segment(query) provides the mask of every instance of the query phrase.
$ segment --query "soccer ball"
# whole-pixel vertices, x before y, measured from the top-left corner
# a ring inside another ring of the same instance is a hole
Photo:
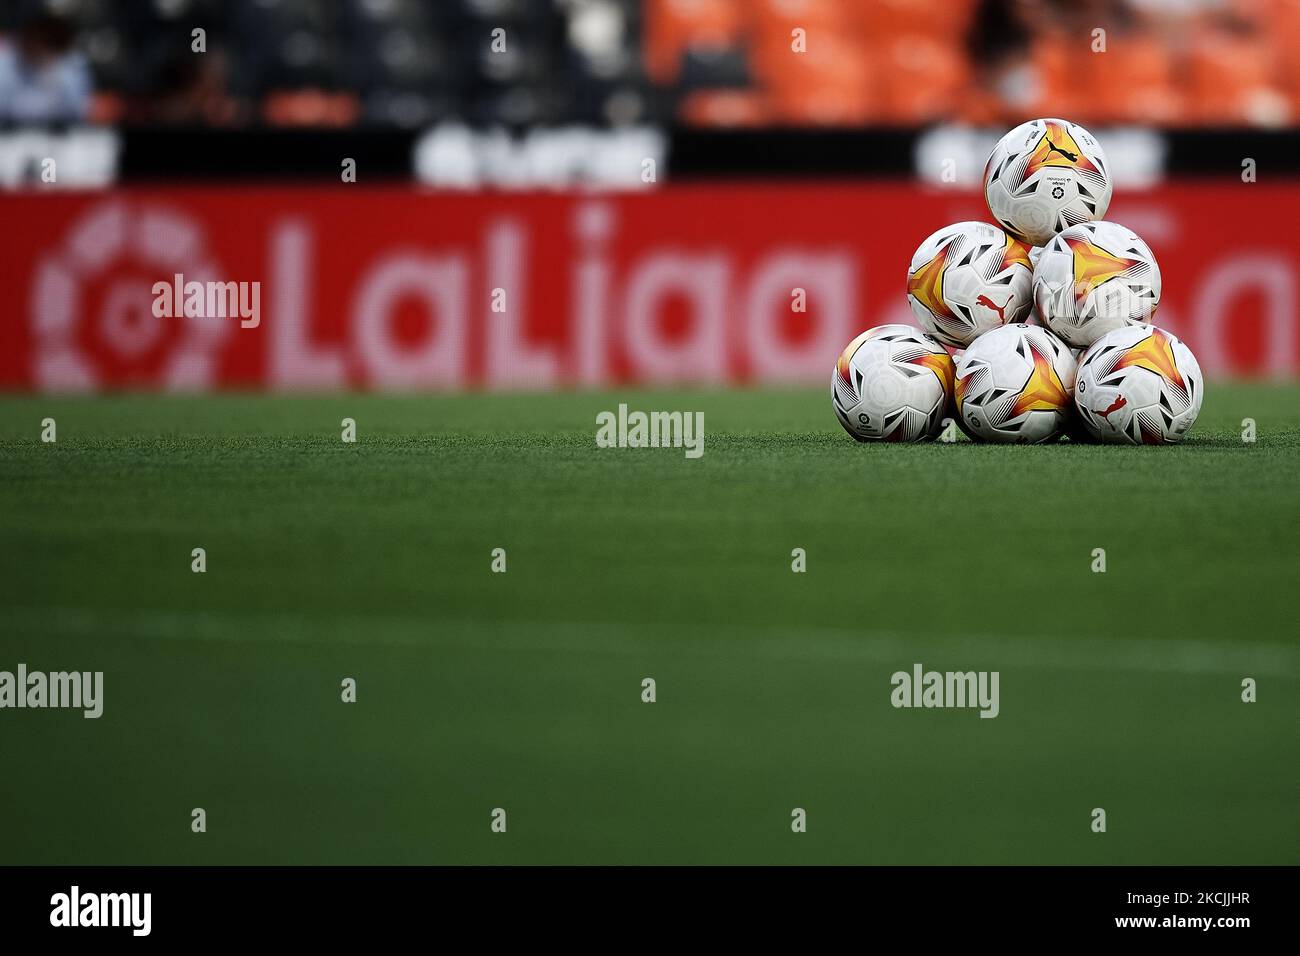
[[[1087,348],[1105,333],[1132,324],[1149,322],[1161,296],[1161,274],[1150,249],[1134,232],[1116,223],[1100,221],[1069,227],[1049,242],[1039,259],[1033,278],[1033,296],[1040,319],[1072,348]]]
[[[1037,443],[1050,441],[1060,436],[1068,422],[1077,366],[1069,349],[1045,328],[1013,323],[979,336],[957,361],[955,391],[958,423],[975,440],[1004,443]]]
[[[1031,305],[1033,271],[1028,246],[991,224],[971,221],[954,224],[932,234],[918,248],[908,269],[908,303],[923,328],[944,344],[958,348],[967,346],[980,334],[1005,323],[1025,320]]]
[[[1175,336],[1153,325],[1121,327],[1102,336],[1084,353],[1079,365],[1075,399],[1083,424],[1091,435],[1107,443],[1161,444],[1181,442],[1200,412],[1205,385],[1198,363],[1189,349]]]
[[[1023,124],[1010,131],[996,145],[984,170],[984,192],[990,211],[1003,228],[1020,239],[1035,245],[1043,245],[1064,228],[1104,217],[1113,194],[1106,157],[1099,143],[1085,128],[1061,119],[1038,119]]]
[[[832,375],[832,401],[837,417],[848,433],[861,442],[876,440],[910,442],[933,438],[941,427],[952,391],[954,366],[950,355],[933,337],[909,325],[891,324],[870,329],[855,338],[839,357]]]

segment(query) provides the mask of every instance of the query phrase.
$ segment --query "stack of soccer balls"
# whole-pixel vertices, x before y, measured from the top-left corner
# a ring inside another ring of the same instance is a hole
[[[1149,323],[1161,296],[1161,275],[1151,250],[1133,231],[1103,220],[1113,193],[1105,155],[1095,138],[1079,125],[1057,119],[1037,119],[1015,128],[998,142],[984,170],[984,193],[990,211],[1001,227],[982,222],[960,222],[933,233],[915,252],[908,271],[907,298],[922,329],[900,324],[878,326],[859,335],[841,354],[832,377],[832,401],[838,418],[850,435],[862,441],[920,441],[937,436],[949,411],[972,440],[1040,444],[1063,436],[1116,443],[1157,444],[1180,442],[1200,412],[1204,383],[1194,355],[1175,336]]]

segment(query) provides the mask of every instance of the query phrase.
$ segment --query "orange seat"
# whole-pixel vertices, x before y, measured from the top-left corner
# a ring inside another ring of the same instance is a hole
[[[1015,125],[1038,116],[1079,116],[1081,99],[1086,96],[1088,90],[1080,90],[1072,77],[1069,44],[1058,34],[1045,34],[1033,39],[1028,55],[1021,61],[1011,61],[1000,66],[997,77],[984,77],[986,91],[997,106],[999,124]]]
[[[1274,78],[1277,85],[1290,99],[1293,116],[1300,116],[1300,0],[1274,0],[1263,7],[1265,11],[1262,15],[1266,21],[1266,35],[1270,38],[1274,53]]]
[[[677,79],[683,52],[691,47],[726,48],[741,45],[744,20],[739,3],[735,0],[647,0],[645,11],[644,36],[644,58],[647,74],[658,83],[671,84]]]
[[[798,27],[804,29],[810,38],[815,34],[834,32],[842,35],[856,28],[856,18],[852,15],[853,3],[846,3],[841,0],[748,0],[746,10],[755,31],[768,37],[777,35],[782,36],[789,42],[791,31]]]
[[[1248,36],[1208,27],[1197,31],[1189,48],[1187,64],[1189,118],[1196,122],[1211,124],[1276,124],[1286,120],[1291,105],[1274,81],[1274,61],[1267,47]]]
[[[921,123],[955,114],[957,101],[967,87],[968,73],[966,62],[961,50],[955,43],[920,34],[904,34],[890,39],[882,47],[883,66],[880,72],[885,120],[899,123]]]
[[[794,125],[837,126],[867,125],[879,119],[878,103],[860,85],[828,80],[821,83],[783,92],[772,100],[772,117],[779,122]]]
[[[860,32],[874,40],[883,40],[904,35],[925,35],[941,41],[950,42],[962,41],[969,28],[976,6],[976,0],[944,0],[942,4],[929,0],[854,0],[845,5]]]
[[[804,52],[795,52],[783,35],[765,34],[752,52],[751,60],[756,77],[767,94],[776,118],[789,123],[840,124],[866,123],[880,116],[880,99],[876,87],[873,65],[875,59],[857,39],[834,32],[813,35]]]
[[[1084,54],[1087,69],[1080,72],[1091,90],[1092,118],[1104,122],[1124,122],[1169,124],[1177,121],[1183,109],[1182,95],[1176,83],[1173,59],[1161,37],[1144,33],[1110,35],[1105,52]]]
[[[125,114],[125,103],[121,95],[115,92],[107,91],[97,91],[91,96],[86,118],[90,123],[98,125],[112,125],[120,122]]]
[[[310,127],[342,127],[352,125],[357,121],[360,111],[359,103],[354,95],[347,93],[334,93],[311,89],[276,92],[267,95],[262,104],[263,119],[268,125]]]
[[[754,127],[761,126],[771,121],[773,117],[766,97],[760,92],[753,90],[720,89],[716,90],[700,90],[687,95],[680,106],[680,119],[689,125],[707,127]]]

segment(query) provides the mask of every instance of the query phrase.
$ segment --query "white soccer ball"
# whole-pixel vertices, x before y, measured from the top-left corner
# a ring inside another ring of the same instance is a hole
[[[1099,221],[1074,226],[1058,234],[1046,245],[1034,271],[1033,294],[1037,312],[1043,322],[1072,348],[1086,348],[1106,333],[1128,325],[1150,322],[1161,296],[1161,274],[1148,244],[1130,230],[1118,223]]]
[[[1197,418],[1203,402],[1204,382],[1197,360],[1185,344],[1171,334],[1155,326],[1139,325],[1120,328],[1103,335],[1085,352],[1079,364],[1075,401],[1084,426],[1093,437],[1108,443],[1161,444],[1180,442]]]
[[[1020,239],[1035,245],[1044,245],[1059,231],[1083,222],[1104,218],[1113,192],[1105,154],[1097,140],[1085,128],[1061,119],[1048,118],[1029,121],[1008,132],[996,145],[984,170],[984,192],[990,211],[1003,228]]]
[[[951,397],[954,365],[948,351],[932,337],[911,325],[891,324],[870,329],[855,338],[842,353],[832,374],[832,402],[838,419],[849,434],[860,441],[918,441],[934,437],[939,431]]]
[[[1007,322],[1024,322],[1031,306],[1033,273],[1028,246],[992,224],[972,221],[956,223],[939,230],[923,241],[912,258],[908,272],[908,301],[920,325],[942,343],[959,349],[971,343],[977,336]]]
[[[1044,328],[1014,323],[993,330],[978,337],[957,361],[955,391],[957,418],[963,430],[975,440],[1004,443],[1041,443],[1059,438],[1070,419],[1076,364],[1068,347]]]

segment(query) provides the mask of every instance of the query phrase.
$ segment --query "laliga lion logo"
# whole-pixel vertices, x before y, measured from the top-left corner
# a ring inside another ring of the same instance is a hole
[[[113,200],[93,207],[71,226],[62,244],[43,259],[35,272],[31,299],[34,379],[40,388],[55,390],[93,390],[100,382],[100,361],[144,368],[154,367],[149,354],[163,352],[156,378],[168,389],[202,388],[212,382],[218,346],[229,332],[229,323],[192,317],[173,319],[153,315],[151,289],[156,280],[178,273],[201,280],[211,279],[222,271],[206,247],[201,225],[176,209]]]

